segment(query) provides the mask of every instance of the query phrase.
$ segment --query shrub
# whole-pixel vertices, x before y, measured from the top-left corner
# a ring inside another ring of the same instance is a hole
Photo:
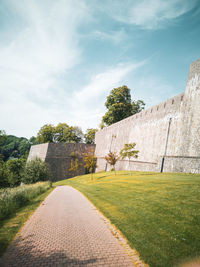
[[[12,187],[20,185],[22,179],[23,173],[25,162],[25,160],[21,159],[10,159],[12,160],[8,160],[6,164],[7,174],[9,185]]]
[[[0,188],[9,187],[8,178],[8,177],[6,169],[6,165],[0,156]]]
[[[8,216],[12,214],[18,209],[24,206],[33,199],[37,196],[48,190],[51,186],[51,182],[40,182],[33,185],[25,185],[12,188],[1,189],[0,192],[0,220],[3,219],[7,218]]]
[[[26,164],[23,176],[22,182],[23,182],[26,184],[37,183],[35,182],[41,181],[45,181],[50,179],[50,172],[48,167],[47,164],[40,159],[38,158],[35,159],[30,161]]]

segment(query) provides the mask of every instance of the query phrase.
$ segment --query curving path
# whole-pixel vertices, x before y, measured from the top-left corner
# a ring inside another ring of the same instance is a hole
[[[45,200],[27,222],[17,237],[0,260],[0,266],[19,266],[23,267],[28,266],[84,266],[134,266],[131,260],[118,239],[112,233],[102,216],[97,212],[95,207],[78,191],[68,186],[60,186],[55,189]]]

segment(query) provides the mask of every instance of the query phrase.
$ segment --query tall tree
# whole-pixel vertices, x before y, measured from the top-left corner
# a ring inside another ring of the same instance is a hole
[[[102,128],[107,125],[110,125],[121,120],[137,113],[144,109],[145,104],[142,100],[134,101],[132,103],[131,97],[130,90],[125,84],[124,86],[116,88],[115,88],[111,91],[109,96],[107,98],[105,105],[108,110],[105,114],[102,119],[101,128]]]
[[[69,126],[68,124],[64,123],[59,123],[58,125],[54,127],[53,125],[49,124],[43,126],[38,133],[36,140],[39,143],[53,142],[57,143],[61,142],[68,143],[78,143],[82,141],[83,139],[83,134],[81,128],[77,126]]]
[[[120,155],[122,159],[126,158],[127,157],[129,161],[129,166],[130,174],[131,176],[131,171],[130,160],[132,157],[137,158],[138,158],[138,155],[139,151],[137,150],[135,150],[136,143],[128,143],[130,144],[125,144],[123,149],[120,151]]]
[[[50,124],[47,124],[42,127],[41,128],[38,133],[36,139],[38,143],[47,143],[55,141],[53,140],[54,136],[54,126]]]
[[[88,144],[94,144],[95,140],[95,135],[98,130],[99,129],[90,128],[88,130],[87,128],[85,135],[84,134],[85,143]]]

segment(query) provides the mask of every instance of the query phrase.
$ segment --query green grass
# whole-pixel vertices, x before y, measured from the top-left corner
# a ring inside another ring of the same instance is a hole
[[[127,239],[132,248],[136,249],[140,253],[141,259],[152,267],[167,267],[176,266],[176,264],[185,259],[194,258],[200,256],[200,200],[199,196],[200,188],[200,175],[171,173],[155,173],[135,172],[133,176],[129,176],[127,172],[117,172],[116,177],[110,172],[101,172],[94,175],[94,180],[91,180],[90,175],[79,176],[74,178],[54,183],[54,185],[70,185],[82,192],[124,235]]]
[[[6,218],[0,220],[0,257],[4,253],[9,244],[14,238],[15,236],[26,221],[28,218],[36,209],[40,204],[53,189],[48,186],[45,191],[41,190],[40,189],[40,193],[38,196],[39,190],[34,191],[35,193],[32,192],[32,196],[26,203],[26,205],[24,201],[24,206],[15,210],[15,213],[12,209],[12,213]]]
[[[48,181],[46,182],[40,182],[33,184],[20,186],[13,188],[0,189],[0,220],[5,219],[18,209],[26,205],[30,202],[37,196],[43,193],[48,190],[51,186],[50,182]]]

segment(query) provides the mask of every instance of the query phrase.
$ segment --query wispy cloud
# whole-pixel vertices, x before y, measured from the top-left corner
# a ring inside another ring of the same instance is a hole
[[[198,2],[198,0],[169,0],[165,1],[161,0],[134,0],[136,1],[129,0],[123,1],[119,0],[111,1],[113,0],[108,0],[102,2],[102,9],[108,10],[107,13],[117,20],[127,24],[133,24],[145,29],[155,29],[160,28],[165,26],[165,24],[178,17],[190,11]]]
[[[105,111],[104,105],[106,98],[109,94],[112,89],[116,87],[121,86],[127,83],[126,77],[128,74],[136,72],[140,67],[147,63],[144,61],[136,63],[122,63],[115,66],[111,66],[104,71],[96,74],[92,76],[90,82],[85,86],[78,92],[74,93],[73,100],[70,107],[73,112],[71,114],[74,121],[78,122],[83,125],[83,128],[86,129],[90,124],[90,127],[96,127],[101,122],[101,118]]]
[[[60,83],[64,75],[77,64],[81,61],[81,49],[78,42],[79,38],[77,28],[83,21],[87,21],[90,17],[86,5],[82,2],[74,0],[44,1],[38,2],[31,0],[28,1],[24,0],[17,2],[13,0],[7,0],[2,2],[4,3],[4,11],[7,17],[14,15],[19,21],[13,19],[13,27],[9,27],[7,31],[7,41],[3,40],[4,34],[0,39],[0,109],[2,128],[9,128],[8,125],[15,125],[15,129],[12,133],[20,134],[22,128],[24,128],[26,123],[35,124],[40,121],[41,123],[51,122],[57,106],[62,98],[66,97],[67,93]],[[27,128],[23,130],[26,135],[32,135]],[[17,31],[13,31],[13,28],[17,28]],[[16,27],[15,23],[20,25]]]

